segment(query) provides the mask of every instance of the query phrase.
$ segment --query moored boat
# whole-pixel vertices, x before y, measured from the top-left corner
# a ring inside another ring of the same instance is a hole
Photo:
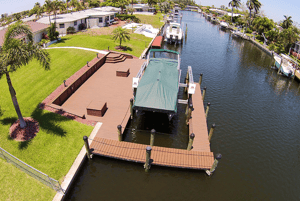
[[[279,55],[275,53],[274,54],[275,64],[275,68],[280,70],[278,71],[282,73],[282,75],[283,75],[287,77],[291,77],[295,76],[295,74],[296,64],[293,63],[291,58],[288,56],[283,54]]]
[[[167,28],[166,29],[165,37],[167,41],[171,43],[173,42],[178,43],[182,41],[183,37],[183,32],[181,28],[179,23],[171,22]]]
[[[225,29],[227,29],[229,26],[230,25],[226,22],[222,21],[220,23],[220,28]]]

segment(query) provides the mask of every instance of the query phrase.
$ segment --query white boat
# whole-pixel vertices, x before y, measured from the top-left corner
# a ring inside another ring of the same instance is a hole
[[[165,33],[166,35],[165,37],[167,41],[171,43],[172,42],[173,42],[177,43],[182,41],[183,37],[183,33],[179,23],[177,23],[171,22],[167,28]]]
[[[229,26],[227,22],[222,22],[224,21],[220,22],[220,27],[224,29],[227,29]]]
[[[240,38],[242,37],[243,33],[241,33],[241,32],[236,30],[232,30],[231,33],[231,35],[235,37]]]
[[[284,75],[288,77],[291,77],[295,75],[295,69],[293,65],[289,60],[292,59],[289,56],[282,54],[279,56],[278,54],[274,54],[275,63],[275,67],[278,69],[280,69],[280,72]]]
[[[134,33],[142,34],[146,36],[147,37],[153,38],[156,37],[156,36],[159,31],[160,30],[152,27],[154,26],[147,24],[145,24],[135,30]]]

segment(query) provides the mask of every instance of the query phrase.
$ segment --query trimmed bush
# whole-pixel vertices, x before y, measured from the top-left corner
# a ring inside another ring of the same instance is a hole
[[[71,26],[70,25],[67,29],[67,34],[74,34],[75,32],[75,28]]]
[[[128,20],[130,20],[134,22],[139,23],[140,21],[141,20],[134,15],[120,14],[116,14],[116,17],[123,21]]]
[[[79,31],[86,29],[86,24],[82,23],[80,25],[79,23],[78,30],[81,30]]]

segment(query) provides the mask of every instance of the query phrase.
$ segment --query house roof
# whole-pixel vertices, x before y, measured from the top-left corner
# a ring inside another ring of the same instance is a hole
[[[61,14],[56,16],[56,23],[61,23],[72,22],[83,19],[87,18],[90,16],[106,16],[115,14],[117,12],[115,12],[111,11],[112,9],[118,10],[117,9],[119,8],[109,7],[110,8],[105,7],[103,8],[94,8],[76,12],[72,12],[67,14]],[[44,17],[40,19],[39,18],[38,22],[46,24],[50,24],[49,19],[49,17]],[[50,16],[51,22],[54,22],[54,16]],[[109,9],[111,12],[107,12]]]
[[[31,21],[29,22],[25,22],[25,24],[29,25],[33,33],[33,34],[45,29],[50,26],[48,25],[36,22]],[[1,47],[4,41],[4,37],[6,32],[6,29],[2,29],[1,31],[0,29],[0,45]]]

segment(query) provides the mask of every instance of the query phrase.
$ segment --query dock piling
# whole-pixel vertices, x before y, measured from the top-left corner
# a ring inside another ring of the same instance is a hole
[[[134,112],[133,109],[133,98],[131,98],[130,101],[130,109],[131,119],[133,119]]]
[[[117,126],[118,132],[118,137],[119,141],[122,141],[122,126],[120,125]]]
[[[199,79],[199,84],[201,87],[202,79],[203,74],[201,72]]]
[[[214,124],[212,124],[209,134],[208,139],[210,143],[215,127],[217,126]]]
[[[213,172],[214,172],[219,162],[219,161],[222,157],[222,155],[221,154],[217,154],[216,159],[215,159],[213,164],[210,170],[206,170],[206,173],[210,176],[211,176]]]
[[[62,81],[64,82],[64,87],[67,87],[66,82],[66,80]]]
[[[194,104],[190,103],[188,105],[188,109],[186,122],[187,126],[189,124],[189,120],[191,117],[193,105]]]
[[[202,100],[206,99],[205,98],[206,91],[206,87],[204,87],[203,90],[202,96]]]
[[[91,153],[88,142],[88,138],[89,137],[85,136],[83,138],[86,150],[86,154],[89,160],[90,158],[91,160]]]
[[[147,146],[146,151],[146,161],[144,165],[145,171],[146,172],[148,172],[149,171],[151,166],[150,162],[151,156],[151,150],[152,150],[151,146]]]
[[[189,141],[187,149],[189,152],[192,148],[193,143],[195,136],[195,134],[193,133],[191,133],[189,137]]]
[[[207,118],[210,106],[211,105],[209,101],[207,104],[205,115],[206,117]]]
[[[152,129],[151,132],[150,144],[151,148],[154,144],[155,132],[157,131],[154,129]]]

